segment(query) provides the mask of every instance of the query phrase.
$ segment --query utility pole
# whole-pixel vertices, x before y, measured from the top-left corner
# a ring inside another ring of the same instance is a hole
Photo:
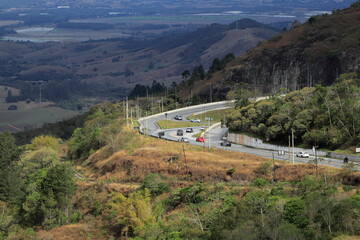
[[[130,116],[131,124],[133,124],[133,119],[132,112],[132,108],[130,108]]]
[[[161,97],[161,112],[164,112],[163,99],[163,97]]]
[[[140,118],[139,109],[139,94],[136,101],[136,118],[139,119]]]
[[[294,150],[294,132],[292,129],[292,155],[293,153],[292,158],[292,162],[294,165],[295,162],[295,158],[294,160],[295,155]]]
[[[210,141],[211,137],[210,130],[211,130],[210,123],[210,118],[208,118],[209,120],[208,121],[209,125],[208,132],[209,148],[210,150],[211,146],[211,139]]]
[[[123,101],[123,106],[124,110],[123,108],[124,115],[124,118],[126,118],[126,101],[127,100]]]
[[[146,136],[148,131],[147,126],[147,111],[145,111],[145,117],[146,115],[145,120],[145,134]]]
[[[153,114],[153,107],[154,109],[153,103],[154,105],[153,99],[153,95],[151,92],[151,114]]]
[[[129,115],[129,108],[128,101],[128,97],[126,97],[126,121],[128,126],[129,122],[128,124]]]
[[[30,96],[31,94],[31,86],[34,85],[36,86],[37,84],[39,87],[39,103],[43,102],[42,101],[42,87],[45,82],[45,81],[40,80],[38,81],[24,81],[30,85]]]
[[[289,162],[291,162],[291,137],[289,134],[288,138],[289,144],[289,148],[288,152]]]

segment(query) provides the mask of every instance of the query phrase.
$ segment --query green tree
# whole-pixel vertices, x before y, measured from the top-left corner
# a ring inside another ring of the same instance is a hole
[[[0,201],[8,201],[10,197],[10,192],[13,186],[10,185],[16,182],[16,176],[14,179],[14,169],[15,171],[14,164],[19,159],[20,151],[18,147],[15,142],[15,138],[13,136],[10,132],[4,131],[6,132],[0,133]]]
[[[27,181],[26,191],[27,195],[22,205],[23,217],[23,221],[28,223],[44,225],[46,227],[52,227],[70,222],[71,199],[74,194],[77,186],[73,180],[74,175],[71,166],[64,164],[60,164],[48,169],[41,169],[30,175]]]
[[[284,217],[288,222],[293,224],[299,228],[305,228],[309,223],[309,222],[306,215],[306,210],[304,201],[300,199],[291,199],[285,204],[284,209]]]
[[[21,169],[21,175],[25,178],[29,175],[41,169],[48,169],[60,163],[60,158],[58,152],[51,148],[47,147],[42,147],[44,148],[36,149],[38,150],[24,152],[21,156],[19,162],[18,160],[18,165]]]
[[[122,235],[127,237],[134,234],[136,231],[141,237],[141,232],[146,225],[150,224],[155,223],[156,217],[152,209],[151,199],[149,190],[145,189],[145,190],[132,193],[127,197],[126,197],[120,193],[112,198],[108,205],[109,209],[109,215],[114,225],[118,227]]]

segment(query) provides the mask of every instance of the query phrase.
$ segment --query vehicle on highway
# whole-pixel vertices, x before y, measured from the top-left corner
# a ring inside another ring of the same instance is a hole
[[[158,135],[159,138],[163,137],[165,134],[165,132],[163,131],[161,132],[159,132]]]
[[[199,123],[202,121],[199,119],[191,119],[190,121],[192,122]]]
[[[205,127],[203,126],[199,129],[202,131],[206,130],[205,129]]]
[[[190,142],[189,138],[185,137],[180,138],[178,141],[188,143]]]
[[[188,133],[192,133],[193,132],[193,128],[187,128],[186,131]]]
[[[205,139],[202,137],[197,137],[196,140],[196,142],[205,142]]]
[[[298,152],[296,155],[296,157],[307,158],[309,158],[309,154],[306,152]]]
[[[228,140],[224,140],[219,144],[222,146],[231,147],[231,142],[228,141]]]
[[[177,136],[183,136],[183,130],[179,129],[178,131],[177,129]]]
[[[183,119],[181,115],[177,115],[173,118],[176,120],[183,120]]]

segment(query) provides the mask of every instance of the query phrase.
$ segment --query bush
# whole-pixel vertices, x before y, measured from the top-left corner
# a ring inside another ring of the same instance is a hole
[[[267,185],[268,183],[268,181],[266,179],[262,178],[258,178],[254,180],[253,185],[258,187],[262,187]]]
[[[272,166],[271,162],[264,162],[256,169],[256,173],[263,175],[266,175],[270,173],[271,171],[271,164]]]
[[[146,189],[145,188],[150,190],[151,195],[156,196],[160,195],[164,193],[169,192],[170,189],[169,184],[165,181],[165,177],[164,177],[159,174],[155,173],[151,173],[146,176],[143,183],[141,187],[142,189]]]

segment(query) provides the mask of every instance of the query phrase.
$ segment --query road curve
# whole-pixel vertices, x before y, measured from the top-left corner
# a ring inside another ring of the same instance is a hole
[[[175,115],[183,115],[183,121],[189,121],[185,118],[195,113],[210,111],[218,109],[229,108],[234,105],[234,101],[223,101],[214,103],[204,104],[168,111],[165,116],[165,112],[145,117],[138,120],[140,127],[140,132],[153,137],[159,137],[158,132],[164,132],[163,139],[174,141],[178,141],[182,137],[176,135],[176,131],[180,129],[184,130],[184,137],[188,137],[190,140],[190,144],[208,147],[213,147],[225,150],[248,153],[251,154],[277,160],[289,161],[290,157],[288,153],[285,155],[279,155],[277,151],[258,149],[242,145],[234,144],[230,147],[221,146],[220,143],[223,137],[228,130],[227,128],[222,128],[220,124],[214,124],[210,131],[205,131],[205,143],[198,143],[193,136],[200,131],[200,127],[193,127],[194,132],[189,134],[185,132],[186,128],[164,129],[160,129],[157,123],[160,120],[173,120]],[[339,168],[343,167],[344,165],[342,160],[330,158],[320,158],[324,160],[317,162],[321,165]],[[294,156],[295,163],[307,163],[311,160],[315,160],[315,157],[311,156],[308,158],[299,158]],[[358,165],[355,167],[360,171],[360,166]]]

